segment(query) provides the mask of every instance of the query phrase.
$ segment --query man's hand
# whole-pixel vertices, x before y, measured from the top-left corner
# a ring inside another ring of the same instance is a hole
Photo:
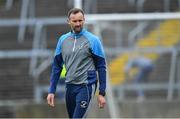
[[[51,93],[49,93],[47,97],[47,102],[50,106],[54,107],[55,106],[54,101],[55,94]]]
[[[106,100],[104,96],[100,95],[98,95],[98,100],[99,108],[104,108],[106,103]]]

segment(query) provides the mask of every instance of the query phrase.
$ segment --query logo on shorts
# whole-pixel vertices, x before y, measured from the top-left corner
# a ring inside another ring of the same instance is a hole
[[[81,108],[86,108],[87,106],[87,102],[85,101],[81,101],[81,106],[80,104]]]

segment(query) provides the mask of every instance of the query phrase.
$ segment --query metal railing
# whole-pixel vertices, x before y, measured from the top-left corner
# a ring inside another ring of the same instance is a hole
[[[132,30],[129,32],[128,37],[128,44],[129,46],[133,46],[133,44],[134,44],[136,39],[141,38],[137,36],[141,35],[142,36],[143,31],[148,27],[149,23],[147,22],[141,22],[139,23],[138,23],[136,27]]]
[[[167,91],[166,100],[169,101],[173,100],[174,92],[176,90],[180,91],[180,83],[177,74],[178,76],[179,69],[177,63],[178,65],[178,53],[180,53],[180,48],[178,47],[179,48],[174,47],[170,48],[160,48],[156,47],[158,48],[149,48],[137,49],[140,51],[144,53],[155,53],[160,54],[167,53],[171,53],[170,69],[170,73],[168,78],[167,76],[168,82],[157,83],[153,83],[135,84],[123,84],[116,86],[113,87],[113,90],[117,92],[118,92],[117,100],[122,100],[120,101],[126,100],[125,93],[125,91],[135,91],[139,89],[139,88],[145,91],[149,91],[153,90],[155,91],[159,90],[163,90]],[[118,53],[127,52],[131,52],[135,49],[128,49],[130,50],[125,49],[127,50],[122,50]],[[109,51],[107,52],[111,52],[113,51]],[[158,76],[157,79],[155,80],[158,80]]]

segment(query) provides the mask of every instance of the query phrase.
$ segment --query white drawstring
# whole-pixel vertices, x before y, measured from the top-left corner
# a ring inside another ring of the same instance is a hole
[[[76,36],[75,34],[75,38],[73,46],[73,53],[75,51],[75,47],[76,41]]]

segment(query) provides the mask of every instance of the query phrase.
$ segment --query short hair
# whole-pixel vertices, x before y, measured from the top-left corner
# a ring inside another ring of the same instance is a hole
[[[68,14],[68,18],[69,18],[71,14],[75,14],[81,12],[83,15],[84,17],[84,11],[82,9],[78,8],[73,8],[69,10]]]

